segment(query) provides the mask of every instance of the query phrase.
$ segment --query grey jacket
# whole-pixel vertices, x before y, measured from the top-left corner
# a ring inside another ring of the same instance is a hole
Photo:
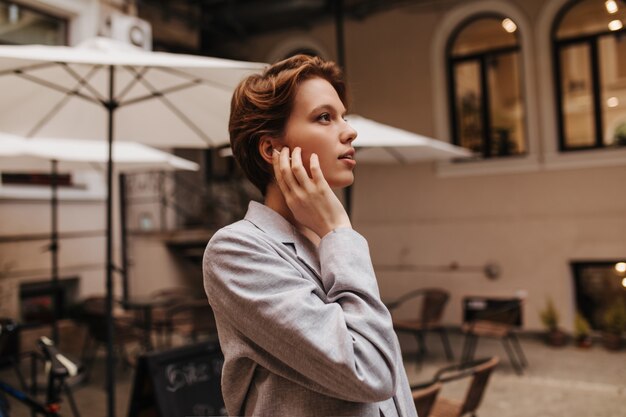
[[[366,240],[352,229],[338,229],[325,236],[317,248],[280,215],[262,204],[251,202],[245,219],[219,230],[208,243],[203,260],[204,283],[207,296],[215,314],[220,342],[225,358],[222,377],[222,390],[227,410],[230,416],[248,415],[278,417],[330,416],[407,417],[416,415],[396,336],[393,330],[390,315],[380,298]]]

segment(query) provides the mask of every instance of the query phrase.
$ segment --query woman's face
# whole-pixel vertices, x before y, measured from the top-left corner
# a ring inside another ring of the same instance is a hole
[[[309,161],[312,153],[317,154],[324,177],[331,187],[336,188],[346,187],[354,181],[353,170],[356,164],[352,142],[358,134],[343,118],[346,110],[336,91],[329,82],[321,78],[312,78],[301,83],[295,97],[291,114],[286,124],[282,143],[292,150],[299,146],[302,150],[302,158],[304,165],[309,173]]]

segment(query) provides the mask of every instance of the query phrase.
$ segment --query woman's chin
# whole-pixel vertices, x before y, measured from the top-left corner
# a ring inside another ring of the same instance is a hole
[[[334,189],[340,189],[345,188],[351,186],[354,182],[354,176],[352,172],[349,173],[340,177],[329,179],[327,179],[328,182],[330,187]]]

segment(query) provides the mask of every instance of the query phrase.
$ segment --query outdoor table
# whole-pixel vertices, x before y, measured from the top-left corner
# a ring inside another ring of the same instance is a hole
[[[145,351],[149,352],[154,349],[151,338],[152,322],[152,310],[155,308],[164,306],[167,304],[167,300],[157,298],[146,295],[142,296],[133,296],[123,300],[119,300],[120,305],[127,310],[141,311],[142,315],[142,322],[144,334],[144,339],[143,343]]]

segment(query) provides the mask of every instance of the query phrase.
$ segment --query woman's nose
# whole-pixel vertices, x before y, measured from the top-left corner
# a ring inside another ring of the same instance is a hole
[[[354,141],[358,135],[358,132],[350,125],[348,121],[345,121],[344,131],[342,133],[342,142],[346,142],[350,143]]]

